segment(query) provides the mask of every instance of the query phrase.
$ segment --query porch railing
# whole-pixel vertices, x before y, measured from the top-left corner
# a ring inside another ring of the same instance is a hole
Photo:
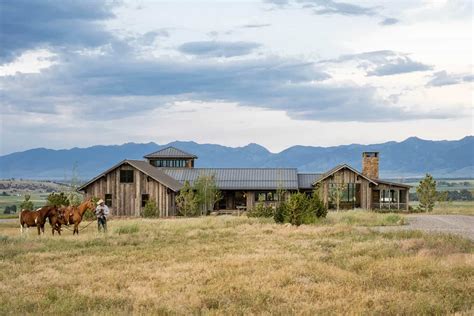
[[[407,203],[388,202],[381,202],[379,203],[372,203],[372,209],[376,209],[389,210],[393,209],[394,210],[405,210],[407,207]]]

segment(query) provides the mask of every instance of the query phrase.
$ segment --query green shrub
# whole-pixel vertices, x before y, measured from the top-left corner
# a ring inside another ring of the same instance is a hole
[[[6,206],[4,210],[4,214],[12,214],[16,213],[17,209],[16,205],[12,205],[10,206]]]
[[[286,211],[286,204],[283,202],[276,206],[273,218],[276,223],[284,223],[285,219]]]
[[[86,210],[83,216],[84,219],[88,221],[94,220],[95,218],[95,210],[91,210],[89,209],[87,210]]]
[[[179,193],[176,198],[176,203],[178,211],[182,216],[196,216],[201,215],[199,208],[198,197],[195,192],[193,188],[187,180],[185,182]]]
[[[269,218],[274,216],[274,208],[271,206],[266,206],[264,203],[260,202],[256,204],[256,206],[252,209],[247,212],[248,217],[262,217]]]
[[[65,193],[61,192],[62,193],[56,193],[52,192],[54,193],[49,194],[47,198],[47,205],[58,206],[68,206],[70,205],[68,197]]]
[[[125,234],[130,234],[137,233],[139,230],[139,228],[137,224],[133,224],[129,225],[121,226],[116,229],[115,228],[115,233],[120,234],[118,235]]]
[[[436,182],[430,174],[426,174],[425,179],[421,180],[417,188],[417,194],[419,198],[419,203],[418,207],[419,211],[424,212],[431,212],[433,209],[436,201],[438,197],[438,193],[436,191]]]
[[[294,225],[298,226],[302,224],[308,224],[314,222],[316,215],[309,212],[310,205],[309,200],[306,194],[299,192],[294,194],[290,195],[289,199],[285,202],[286,206],[285,207],[286,210],[284,222]]]
[[[24,199],[24,200],[20,205],[20,209],[33,210],[34,206],[32,202],[30,201],[30,197],[32,197],[28,194],[25,194]]]
[[[159,214],[157,206],[155,201],[151,200],[148,200],[144,208],[143,213],[143,217],[148,218],[157,217]]]
[[[315,190],[310,200],[310,207],[314,213],[317,218],[324,218],[327,216],[328,210],[323,201],[321,200],[317,190]]]
[[[281,204],[275,214],[275,222],[280,223],[289,223],[293,225],[310,224],[315,223],[319,217],[326,217],[327,213],[327,209],[326,207],[319,197],[319,196],[316,190],[311,197],[304,193],[297,193],[290,195],[289,199]]]

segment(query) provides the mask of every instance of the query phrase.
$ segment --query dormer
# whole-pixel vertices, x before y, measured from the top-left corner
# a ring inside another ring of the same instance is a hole
[[[152,153],[145,156],[144,157],[150,164],[156,167],[163,168],[194,168],[194,160],[198,158],[198,157],[192,154],[183,151],[177,148],[171,146]]]

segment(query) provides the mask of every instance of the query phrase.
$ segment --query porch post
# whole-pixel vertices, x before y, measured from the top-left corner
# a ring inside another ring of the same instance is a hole
[[[398,188],[397,193],[397,210],[400,210],[400,191]]]
[[[406,196],[406,210],[409,211],[409,189],[407,189],[405,190],[406,194],[405,192]]]

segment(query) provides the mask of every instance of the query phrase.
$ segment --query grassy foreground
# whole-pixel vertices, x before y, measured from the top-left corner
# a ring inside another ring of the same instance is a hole
[[[58,314],[83,313],[106,314],[118,313],[161,314],[249,314],[312,314],[317,313],[342,314],[417,314],[472,313],[474,297],[474,242],[453,236],[410,232],[377,233],[366,227],[355,227],[353,218],[344,224],[345,215],[332,213],[321,225],[294,227],[274,224],[268,220],[231,217],[226,216],[189,219],[161,220],[114,220],[109,222],[109,234],[97,234],[93,225],[74,238],[68,230],[60,237],[49,234],[38,238],[31,229],[27,236],[19,236],[18,223],[0,223],[0,314]]]

